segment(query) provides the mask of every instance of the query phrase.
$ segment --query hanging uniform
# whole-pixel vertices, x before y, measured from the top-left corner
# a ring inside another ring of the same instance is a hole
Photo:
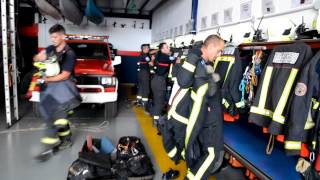
[[[160,52],[156,55],[155,60],[155,74],[153,77],[151,81],[151,87],[153,95],[153,118],[154,120],[158,120],[162,114],[163,109],[165,106],[166,91],[167,85],[167,79],[170,67],[170,65],[174,62],[174,58],[168,55],[167,55]]]
[[[149,55],[150,54],[141,54],[139,58],[138,67],[138,87],[137,100],[141,100],[145,105],[148,101],[148,99],[150,91],[150,72],[149,63],[151,59]]]
[[[276,46],[272,52],[267,62],[262,76],[259,85],[256,95],[250,110],[249,121],[263,127],[267,127],[271,135],[277,135],[283,133],[283,129],[286,122],[289,111],[289,106],[296,82],[300,73],[308,64],[312,55],[311,47],[303,43],[295,43],[295,44]]]
[[[239,51],[235,46],[231,44],[227,44],[224,50],[222,55],[215,60],[214,67],[214,72],[219,74],[221,79],[218,84],[222,91],[222,98],[223,96],[222,103],[224,108],[224,112],[228,114],[232,117],[234,117],[239,114],[239,110],[243,109],[245,106],[245,101],[242,97],[240,92],[239,87],[242,77],[243,72],[242,71],[242,66],[240,58]],[[225,116],[225,121],[226,119],[229,116]]]
[[[319,90],[319,75],[315,69],[319,66],[320,50],[304,67],[300,74],[294,90],[293,97],[291,103],[290,110],[287,117],[288,119],[287,125],[288,129],[286,130],[285,139],[285,147],[287,154],[296,155],[300,153],[302,142],[308,142],[312,145],[313,134],[318,132],[313,132],[313,129],[317,129],[319,128],[314,126],[319,123],[316,122],[319,106],[318,98],[320,97]]]

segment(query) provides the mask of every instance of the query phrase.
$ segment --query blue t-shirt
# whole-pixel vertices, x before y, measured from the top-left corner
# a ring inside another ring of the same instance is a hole
[[[57,61],[58,61],[60,66],[61,72],[63,71],[67,71],[71,73],[72,74],[74,74],[74,69],[76,60],[76,56],[73,50],[67,45],[64,48],[61,52],[57,52],[55,47],[53,45],[46,47],[46,52],[47,56],[53,56],[53,55],[57,56]]]

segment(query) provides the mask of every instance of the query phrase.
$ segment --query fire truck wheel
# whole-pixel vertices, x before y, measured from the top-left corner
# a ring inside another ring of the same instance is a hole
[[[110,120],[116,117],[117,113],[117,102],[107,102],[109,103],[105,103],[105,109],[104,116],[105,120]]]

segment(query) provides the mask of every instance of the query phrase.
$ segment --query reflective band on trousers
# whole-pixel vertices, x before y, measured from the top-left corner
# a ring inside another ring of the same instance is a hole
[[[175,146],[168,154],[169,157],[172,158],[176,155],[177,151],[177,149]]]
[[[309,109],[308,114],[307,120],[304,128],[306,130],[312,129],[315,125],[315,123],[313,121],[311,113],[311,109]]]
[[[194,125],[195,125],[198,118],[203,100],[204,96],[207,91],[208,87],[208,83],[206,83],[198,88],[197,93],[196,93],[192,91],[191,96],[194,100],[194,101],[191,113],[189,119],[186,131],[185,147],[187,147]]]
[[[159,116],[154,116],[153,118],[156,120],[160,118]]]
[[[301,148],[301,142],[297,141],[285,141],[285,149],[292,150],[300,150]]]
[[[142,98],[142,101],[148,101],[148,98]]]
[[[45,144],[49,144],[50,145],[59,143],[60,139],[59,138],[45,137],[43,138],[41,138],[41,143]]]
[[[190,170],[190,169],[188,170],[187,177],[191,180],[201,180],[201,179],[212,163],[215,157],[214,149],[213,147],[209,147],[208,150],[209,153],[208,156],[201,166],[198,170],[196,174],[194,175]]]
[[[298,72],[298,69],[292,69],[281,96],[279,100],[278,104],[276,108],[273,116],[273,120],[281,124],[284,124],[285,122],[285,117],[282,115],[285,107],[287,103],[291,90]]]
[[[196,67],[192,64],[186,61],[185,61],[182,66],[182,67],[192,73],[194,72]]]
[[[137,99],[142,99],[142,96],[137,96]]]
[[[71,134],[71,131],[69,129],[68,131],[62,132],[58,132],[58,136],[67,136]]]
[[[66,119],[59,119],[55,121],[54,124],[55,125],[68,125],[69,123],[70,122]]]

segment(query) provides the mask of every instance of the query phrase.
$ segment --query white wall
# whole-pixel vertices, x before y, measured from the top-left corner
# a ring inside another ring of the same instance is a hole
[[[187,42],[193,38],[196,40],[204,40],[209,34],[216,34],[219,27],[220,27],[220,33],[223,38],[228,40],[232,34],[234,42],[238,43],[238,44],[243,42],[243,35],[247,32],[252,31],[252,24],[255,28],[259,25],[259,21],[263,14],[262,8],[262,4],[271,0],[225,0],[221,1],[217,0],[199,0],[197,26],[197,35],[193,37],[189,35],[173,39]],[[299,5],[300,0],[272,0],[275,8],[275,12],[271,14],[265,15],[260,27],[268,34],[271,34],[274,38],[269,40],[279,40],[279,36],[283,33],[284,29],[292,27],[294,28],[290,20],[294,22],[297,25],[301,24],[302,15],[307,26],[307,27],[311,28],[314,20],[318,14],[318,11],[314,9],[312,0],[306,0],[307,4],[303,5]],[[191,16],[191,8],[192,0],[171,0],[154,13],[153,22],[152,41],[156,44],[166,39],[166,41],[169,41],[167,37],[160,33],[180,24],[186,24]],[[250,1],[251,3],[251,17],[244,19],[240,19],[240,4],[244,3]],[[233,8],[232,17],[232,22],[224,23],[224,9]],[[218,13],[218,25],[211,25],[211,18],[213,13]],[[207,28],[201,28],[201,19],[206,16]]]
[[[174,35],[175,28],[177,28],[178,33],[176,34],[180,34],[180,27],[182,24],[183,30],[183,34],[185,34],[186,30],[186,24],[190,21],[191,17],[191,12],[192,0],[170,0],[158,9],[153,13],[152,22],[152,40],[153,42],[157,41],[161,41],[165,39],[172,38]],[[172,31],[172,33],[169,32]]]
[[[59,22],[65,27],[68,34],[73,34],[96,35],[109,35],[109,41],[113,44],[116,49],[128,51],[140,51],[141,44],[146,43],[151,43],[151,31],[149,28],[149,20],[134,19],[118,18],[106,18],[105,22],[98,26],[85,20],[80,26],[74,25],[69,22]],[[47,47],[50,43],[48,31],[51,26],[58,22],[54,20],[50,19],[44,24],[42,23],[38,23],[39,31],[39,36],[38,41],[39,47]],[[126,28],[121,28],[119,24],[126,24]],[[114,29],[113,24],[116,20],[117,25]],[[136,21],[136,28],[133,28],[134,21]],[[144,29],[141,29],[143,22],[144,24]]]

